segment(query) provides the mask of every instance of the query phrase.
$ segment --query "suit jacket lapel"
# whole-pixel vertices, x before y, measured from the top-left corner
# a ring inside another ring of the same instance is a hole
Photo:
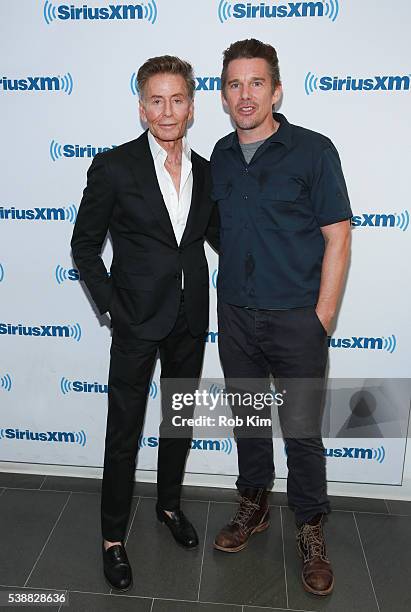
[[[131,169],[135,177],[145,196],[150,203],[151,208],[158,220],[160,227],[166,232],[167,236],[172,243],[177,246],[174,232],[167,208],[164,201],[157,178],[154,164],[149,145],[146,131],[136,141],[134,149],[131,151],[132,157],[132,162]]]
[[[181,241],[182,246],[187,240],[191,230],[194,226],[200,208],[202,188],[203,190],[204,176],[202,166],[198,161],[194,152],[193,151],[191,157],[192,167],[193,185],[192,192],[191,203],[186,225],[184,231]]]

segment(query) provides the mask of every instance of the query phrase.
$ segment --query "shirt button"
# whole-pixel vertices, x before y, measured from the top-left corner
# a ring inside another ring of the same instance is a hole
[[[248,174],[248,168],[245,168],[244,170],[244,174]]]

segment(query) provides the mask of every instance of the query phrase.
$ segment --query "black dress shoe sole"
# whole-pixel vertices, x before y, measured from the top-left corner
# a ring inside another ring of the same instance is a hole
[[[119,588],[113,585],[104,574],[104,577],[105,581],[110,588],[115,590],[117,592],[126,592],[130,590],[133,586],[133,580],[131,580],[130,585],[125,588]]]

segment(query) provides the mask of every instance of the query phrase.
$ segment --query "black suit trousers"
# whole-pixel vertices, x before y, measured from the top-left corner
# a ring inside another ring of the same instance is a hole
[[[111,541],[124,541],[129,516],[134,484],[134,478],[139,440],[143,426],[149,388],[158,350],[160,354],[161,368],[161,387],[165,380],[182,378],[195,388],[201,373],[205,343],[205,333],[194,338],[189,331],[182,298],[177,319],[171,333],[162,340],[137,340],[131,346],[118,343],[114,328],[111,349],[109,377],[108,409],[101,505],[102,534],[105,539]],[[162,435],[162,424],[168,422],[172,410],[169,397],[162,390],[162,407],[163,419],[160,429],[157,481],[158,503],[162,509],[173,510],[179,507],[182,481],[187,454],[191,445],[191,437],[174,437]],[[183,389],[187,392],[193,389]]]

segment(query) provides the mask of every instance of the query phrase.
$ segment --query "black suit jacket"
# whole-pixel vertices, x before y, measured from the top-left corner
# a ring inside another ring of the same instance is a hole
[[[158,183],[146,131],[139,138],[96,156],[90,167],[71,242],[73,257],[80,274],[101,314],[110,311],[114,331],[126,337],[160,340],[170,332],[176,320],[180,302],[182,270],[184,274],[185,307],[190,333],[199,335],[207,330],[209,303],[209,275],[204,249],[205,234],[214,247],[218,249],[218,214],[209,196],[211,189],[209,162],[192,151],[193,188],[191,205],[185,230],[179,246],[176,241],[171,222]],[[100,255],[108,230],[112,239],[113,257],[110,277]]]

